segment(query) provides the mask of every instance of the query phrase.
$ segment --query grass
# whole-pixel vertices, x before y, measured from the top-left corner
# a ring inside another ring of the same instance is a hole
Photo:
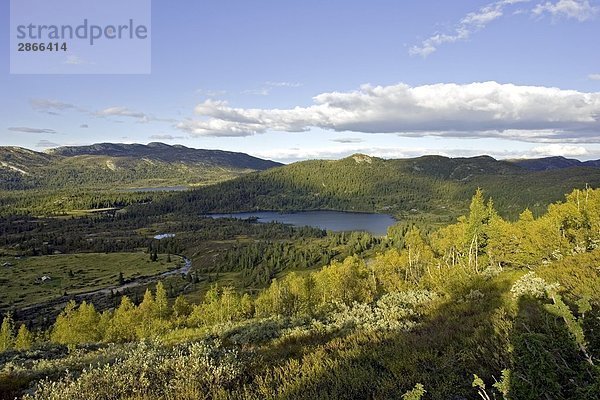
[[[121,271],[125,280],[145,276],[154,275],[178,267],[181,260],[176,256],[171,256],[172,262],[167,264],[167,255],[159,255],[158,262],[151,262],[147,253],[87,253],[16,258],[12,257],[0,257],[0,283],[2,290],[0,297],[0,309],[5,309],[11,307],[22,307],[46,301],[61,296],[66,292],[70,295],[104,288],[108,286],[118,285]],[[41,276],[48,276],[52,278],[45,282],[41,282]],[[1,266],[8,262],[13,266]]]

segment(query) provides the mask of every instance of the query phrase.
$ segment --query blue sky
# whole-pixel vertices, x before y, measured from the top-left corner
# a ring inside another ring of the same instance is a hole
[[[274,0],[152,1],[152,70],[148,75],[9,75],[9,37],[0,36],[0,47],[5,56],[0,77],[0,145],[17,145],[40,151],[48,147],[103,142],[163,142],[193,147],[240,151],[285,162],[309,158],[340,158],[356,152],[391,158],[435,154],[462,156],[486,154],[501,158],[561,155],[582,159],[600,158],[600,54],[597,50],[600,33],[600,0],[398,1],[307,0],[302,2]],[[9,24],[9,4],[3,1],[0,9],[2,25]]]

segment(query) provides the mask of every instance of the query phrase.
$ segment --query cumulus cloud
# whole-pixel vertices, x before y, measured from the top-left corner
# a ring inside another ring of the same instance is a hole
[[[594,74],[590,74],[588,75],[588,79],[593,80],[600,80],[600,73],[596,73]]]
[[[55,143],[47,140],[40,140],[36,145],[37,148],[45,148],[60,147],[60,144]]]
[[[492,82],[465,84],[437,84],[412,87],[403,83],[389,86],[364,85],[358,90],[350,92],[334,92],[319,94],[313,98],[313,105],[288,109],[233,108],[225,101],[207,100],[196,107],[195,111],[199,118],[186,120],[177,124],[178,128],[194,136],[234,137],[255,135],[269,131],[302,132],[314,127],[337,131],[345,131],[367,133],[396,133],[405,136],[432,136],[466,138],[494,137],[533,142],[600,142],[600,93],[588,93],[549,87],[521,86]]]
[[[55,130],[46,128],[41,128],[21,127],[9,127],[8,129],[9,131],[27,133],[40,133],[53,134],[57,133]]]
[[[544,3],[537,4],[535,8],[532,11],[534,15],[540,16],[548,13],[554,17],[564,17],[578,20],[579,21],[585,21],[594,17],[598,13],[598,8],[591,5],[589,0],[560,0],[556,2],[548,1]]]
[[[417,55],[425,57],[435,52],[441,45],[466,40],[474,33],[484,28],[490,23],[503,16],[505,7],[519,3],[529,2],[531,0],[500,0],[486,5],[474,12],[468,14],[460,20],[452,33],[437,33],[424,40],[418,45],[412,46],[409,50],[409,55]]]
[[[89,125],[87,124],[84,124],[80,125],[80,128],[87,129],[85,128],[89,128]]]

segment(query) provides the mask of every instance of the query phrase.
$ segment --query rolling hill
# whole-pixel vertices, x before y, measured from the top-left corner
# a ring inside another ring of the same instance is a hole
[[[102,143],[88,146],[64,147],[53,149],[43,153],[17,147],[0,147],[0,189],[8,190],[21,189],[59,189],[73,187],[98,188],[120,186],[125,188],[136,187],[157,187],[175,185],[200,185],[218,182],[239,176],[249,172],[263,170],[281,165],[275,162],[261,159],[244,154],[217,150],[205,150],[188,148],[180,145],[172,146],[161,143],[151,143],[147,145]]]
[[[576,159],[570,159],[560,156],[553,157],[548,157],[536,159],[509,160],[514,164],[529,170],[537,171],[559,169],[578,167],[593,167],[600,168],[600,160],[580,161]]]
[[[410,159],[387,160],[360,154],[356,154],[350,157],[335,161],[316,160],[300,162],[282,167],[248,175],[212,186],[180,194],[152,205],[156,212],[194,212],[199,213],[262,210],[307,210],[324,209],[389,213],[399,216],[414,215],[441,220],[464,213],[466,205],[478,186],[493,198],[496,206],[504,216],[515,217],[528,206],[536,214],[543,212],[548,204],[562,199],[563,194],[577,188],[600,186],[600,169],[584,166],[539,171],[527,169],[512,162],[496,160],[488,156],[468,158],[450,158],[438,156],[427,156]]]

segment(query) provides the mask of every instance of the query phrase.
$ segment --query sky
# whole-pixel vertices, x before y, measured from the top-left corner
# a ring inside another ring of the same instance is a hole
[[[22,146],[39,152],[51,147],[109,142],[136,143],[163,142],[197,148],[231,150],[284,162],[316,158],[338,159],[358,152],[391,159],[433,154],[457,157],[487,154],[497,158],[541,157],[559,155],[583,160],[600,159],[600,0],[510,0],[488,1],[306,0],[297,2],[276,0],[152,0],[151,70],[150,74],[106,75],[10,75],[9,36],[0,35],[0,50],[4,55],[0,75],[0,145]],[[7,26],[10,21],[9,3],[4,0],[0,6],[0,25]],[[65,64],[81,69],[76,55],[65,55]]]

